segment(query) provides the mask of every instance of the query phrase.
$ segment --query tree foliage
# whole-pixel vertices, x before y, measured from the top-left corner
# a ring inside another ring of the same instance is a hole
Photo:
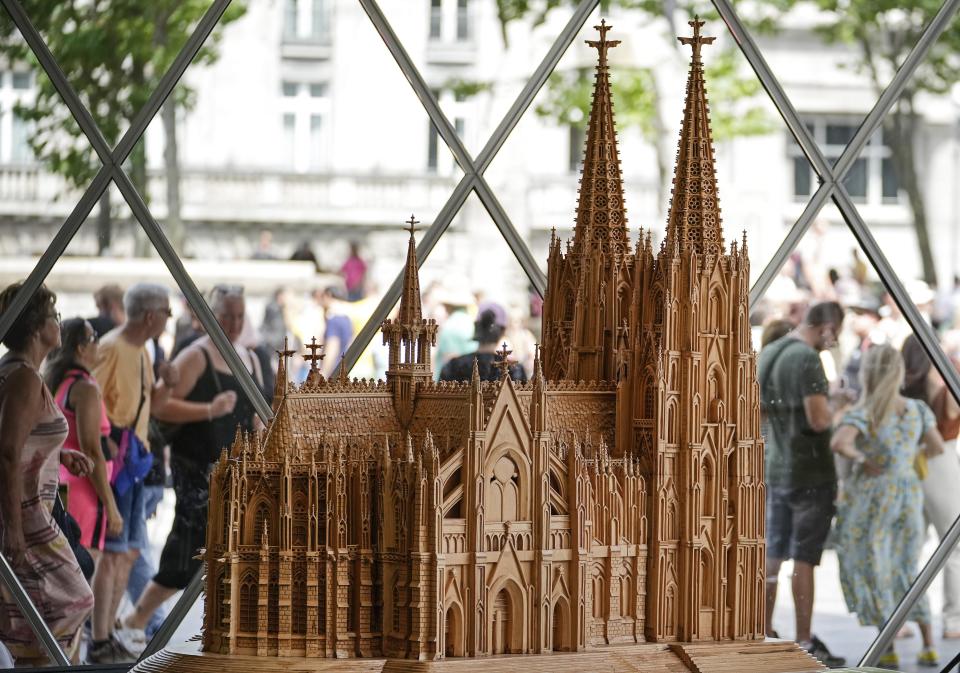
[[[25,11],[46,42],[51,53],[84,104],[109,145],[113,147],[144,105],[211,3],[198,0],[20,0]],[[15,112],[31,124],[28,142],[37,160],[76,187],[85,187],[100,168],[100,161],[34,56],[7,15],[3,14],[0,54],[11,64],[25,64],[37,74],[35,97],[29,104],[18,105]],[[194,65],[215,62],[223,26],[245,14],[244,4],[233,2],[194,61]],[[146,157],[142,138],[130,155],[128,169],[135,186],[146,200]],[[195,94],[183,80],[174,91],[175,105],[190,106]]]

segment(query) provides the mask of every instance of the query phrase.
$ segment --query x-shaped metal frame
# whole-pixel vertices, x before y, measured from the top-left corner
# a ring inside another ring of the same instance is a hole
[[[493,132],[476,159],[472,158],[417,68],[407,53],[375,0],[359,0],[403,74],[410,84],[429,117],[465,174],[417,245],[417,265],[422,265],[471,192],[475,192],[498,228],[535,289],[542,297],[546,286],[545,276],[485,179],[484,173],[561,58],[591,13],[599,5],[599,0],[582,0],[554,43],[500,123]],[[344,361],[337,366],[351,369],[399,300],[402,292],[403,273],[400,272],[346,352]]]
[[[722,17],[807,158],[820,178],[820,186],[751,290],[751,307],[759,300],[799,242],[828,198],[832,198],[849,228],[956,400],[960,400],[960,376],[941,348],[933,330],[919,312],[858,211],[842,181],[867,142],[894,104],[929,51],[960,9],[960,0],[946,0],[860,126],[835,164],[830,166],[730,4],[729,0],[713,0]],[[953,524],[860,661],[859,666],[874,666],[889,646],[914,604],[922,597],[960,539],[960,517]]]

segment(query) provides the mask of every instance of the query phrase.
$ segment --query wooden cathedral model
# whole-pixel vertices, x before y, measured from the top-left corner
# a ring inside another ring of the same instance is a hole
[[[485,382],[433,383],[431,355],[438,325],[422,317],[412,217],[399,317],[382,324],[390,359],[386,382],[325,380],[319,372],[317,346],[310,345],[313,367],[304,385],[287,384],[283,352],[272,421],[265,432],[238,436],[211,473],[202,656],[302,657],[296,667],[322,670],[337,658],[379,659],[376,670],[423,670],[455,664],[458,670],[504,669],[500,654],[527,655],[509,665],[548,670],[799,671],[821,667],[793,643],[764,642],[764,456],[748,310],[749,270],[746,241],[724,248],[701,53],[700,21],[693,21],[692,54],[668,228],[659,251],[642,231],[634,247],[629,241],[607,66],[609,25],[599,25],[598,60],[574,236],[564,249],[555,238],[550,247],[542,345],[530,384],[510,380],[506,350],[500,381]]]

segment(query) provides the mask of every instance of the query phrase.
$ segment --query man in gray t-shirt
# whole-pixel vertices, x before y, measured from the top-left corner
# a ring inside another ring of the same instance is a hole
[[[823,642],[811,633],[814,567],[819,563],[834,512],[836,476],[830,445],[832,417],[828,385],[818,353],[834,345],[843,320],[843,309],[836,302],[823,302],[810,308],[802,325],[764,348],[758,359],[758,375],[763,414],[765,445],[767,498],[766,509],[767,561],[766,629],[768,636],[777,637],[772,625],[779,570],[784,560],[794,559],[794,571],[792,584],[796,614],[796,641],[828,666],[842,666],[846,661],[830,654]]]

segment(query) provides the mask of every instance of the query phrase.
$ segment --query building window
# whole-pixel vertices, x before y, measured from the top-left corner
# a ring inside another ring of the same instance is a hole
[[[430,8],[429,27],[429,35],[430,39],[439,40],[442,36],[442,17],[443,13],[442,0],[431,0]]]
[[[457,41],[466,41],[470,39],[469,5],[468,0],[457,0]]]
[[[31,128],[30,122],[24,119],[14,111],[12,114],[12,119],[11,140],[9,146],[10,154],[9,158],[11,163],[20,164],[31,163],[34,159],[34,155],[29,143]]]
[[[882,128],[876,131],[853,164],[843,181],[854,202],[871,205],[895,204],[900,202],[899,185],[892,159],[892,149],[885,143]],[[859,127],[860,120],[840,117],[820,116],[807,119],[805,123],[829,163],[835,163]],[[805,201],[816,190],[817,177],[793,137],[788,137],[788,154],[793,166],[793,193],[796,200]]]
[[[284,7],[284,24],[283,35],[285,41],[291,41],[321,43],[327,43],[330,39],[330,3],[326,0],[286,0]]]
[[[459,42],[465,42],[472,39],[472,30],[470,8],[470,0],[430,0],[429,11],[429,39],[434,41]]]
[[[468,96],[461,92],[448,89],[431,89],[433,94],[447,115],[451,119],[457,135],[464,143],[468,142],[466,136],[469,114],[472,108],[472,104]],[[429,120],[428,125],[427,152],[427,168],[429,172],[447,174],[454,170],[455,164],[451,153],[442,153],[439,148],[442,141],[438,131],[433,122]]]
[[[6,72],[0,71],[0,163],[9,164],[27,164],[35,162],[35,158],[29,143],[29,139],[32,132],[32,123],[19,115],[16,111],[17,105],[29,106],[33,104],[35,95],[33,72],[27,71],[14,71]]]
[[[327,165],[330,109],[330,102],[327,82],[305,82],[283,81],[280,104],[282,111],[282,136],[284,168],[298,172],[321,171]]]

